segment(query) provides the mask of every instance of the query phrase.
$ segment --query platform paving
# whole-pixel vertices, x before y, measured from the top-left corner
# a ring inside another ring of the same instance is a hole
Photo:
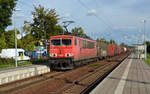
[[[103,80],[94,90],[89,93],[91,94],[150,94],[150,68],[142,59],[138,59],[136,54],[131,54],[128,58],[123,61],[118,67]]]

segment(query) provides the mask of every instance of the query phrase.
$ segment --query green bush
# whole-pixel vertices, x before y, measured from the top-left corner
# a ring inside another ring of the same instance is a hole
[[[0,69],[5,68],[10,68],[15,67],[15,60],[11,58],[12,59],[6,58],[0,58]]]
[[[15,61],[12,57],[11,59],[7,58],[0,58],[0,69],[9,68],[15,67]],[[42,58],[38,59],[29,61],[18,61],[18,66],[21,66],[19,67],[23,66],[27,66],[35,64],[41,64],[49,62],[48,61],[48,60],[44,58]]]
[[[148,41],[146,42],[147,46],[147,52],[150,53],[150,41]]]
[[[36,64],[47,63],[49,61],[46,59],[40,58],[42,59],[32,60],[31,59],[32,64]]]
[[[147,53],[147,58],[146,62],[150,67],[150,53]]]
[[[12,57],[11,59],[7,58],[0,58],[0,62],[1,64],[5,64],[8,63],[6,64],[11,63],[15,63],[15,61]]]

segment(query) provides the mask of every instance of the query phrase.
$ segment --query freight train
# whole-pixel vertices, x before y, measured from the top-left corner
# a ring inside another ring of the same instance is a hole
[[[74,67],[89,63],[89,62],[96,61],[100,59],[107,58],[105,57],[110,57],[121,54],[122,53],[126,52],[127,49],[124,47],[122,47],[110,44],[107,44],[103,42],[97,42],[94,40],[79,37],[70,35],[58,35],[56,36],[51,36],[50,38],[49,55],[49,61],[51,65],[51,68],[54,69],[60,70],[73,69]]]

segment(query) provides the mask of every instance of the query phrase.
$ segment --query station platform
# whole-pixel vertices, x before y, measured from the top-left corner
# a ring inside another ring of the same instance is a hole
[[[150,94],[150,67],[141,59],[136,58],[138,57],[138,56],[134,54],[131,54],[128,58],[123,61],[118,67],[105,78],[94,90],[89,93],[91,94]]]
[[[23,67],[12,68],[0,70],[0,85],[6,84],[11,82],[27,78],[42,74],[50,72],[50,68],[49,65],[44,64],[42,65],[35,65]]]

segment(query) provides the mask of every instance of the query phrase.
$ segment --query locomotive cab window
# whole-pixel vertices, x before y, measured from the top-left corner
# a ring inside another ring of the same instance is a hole
[[[54,46],[70,46],[72,42],[72,40],[70,39],[55,39],[51,40],[51,45]]]
[[[62,46],[70,46],[72,42],[71,39],[62,39]]]
[[[61,44],[60,39],[53,39],[55,40],[51,40],[51,45],[56,46],[60,46]]]

